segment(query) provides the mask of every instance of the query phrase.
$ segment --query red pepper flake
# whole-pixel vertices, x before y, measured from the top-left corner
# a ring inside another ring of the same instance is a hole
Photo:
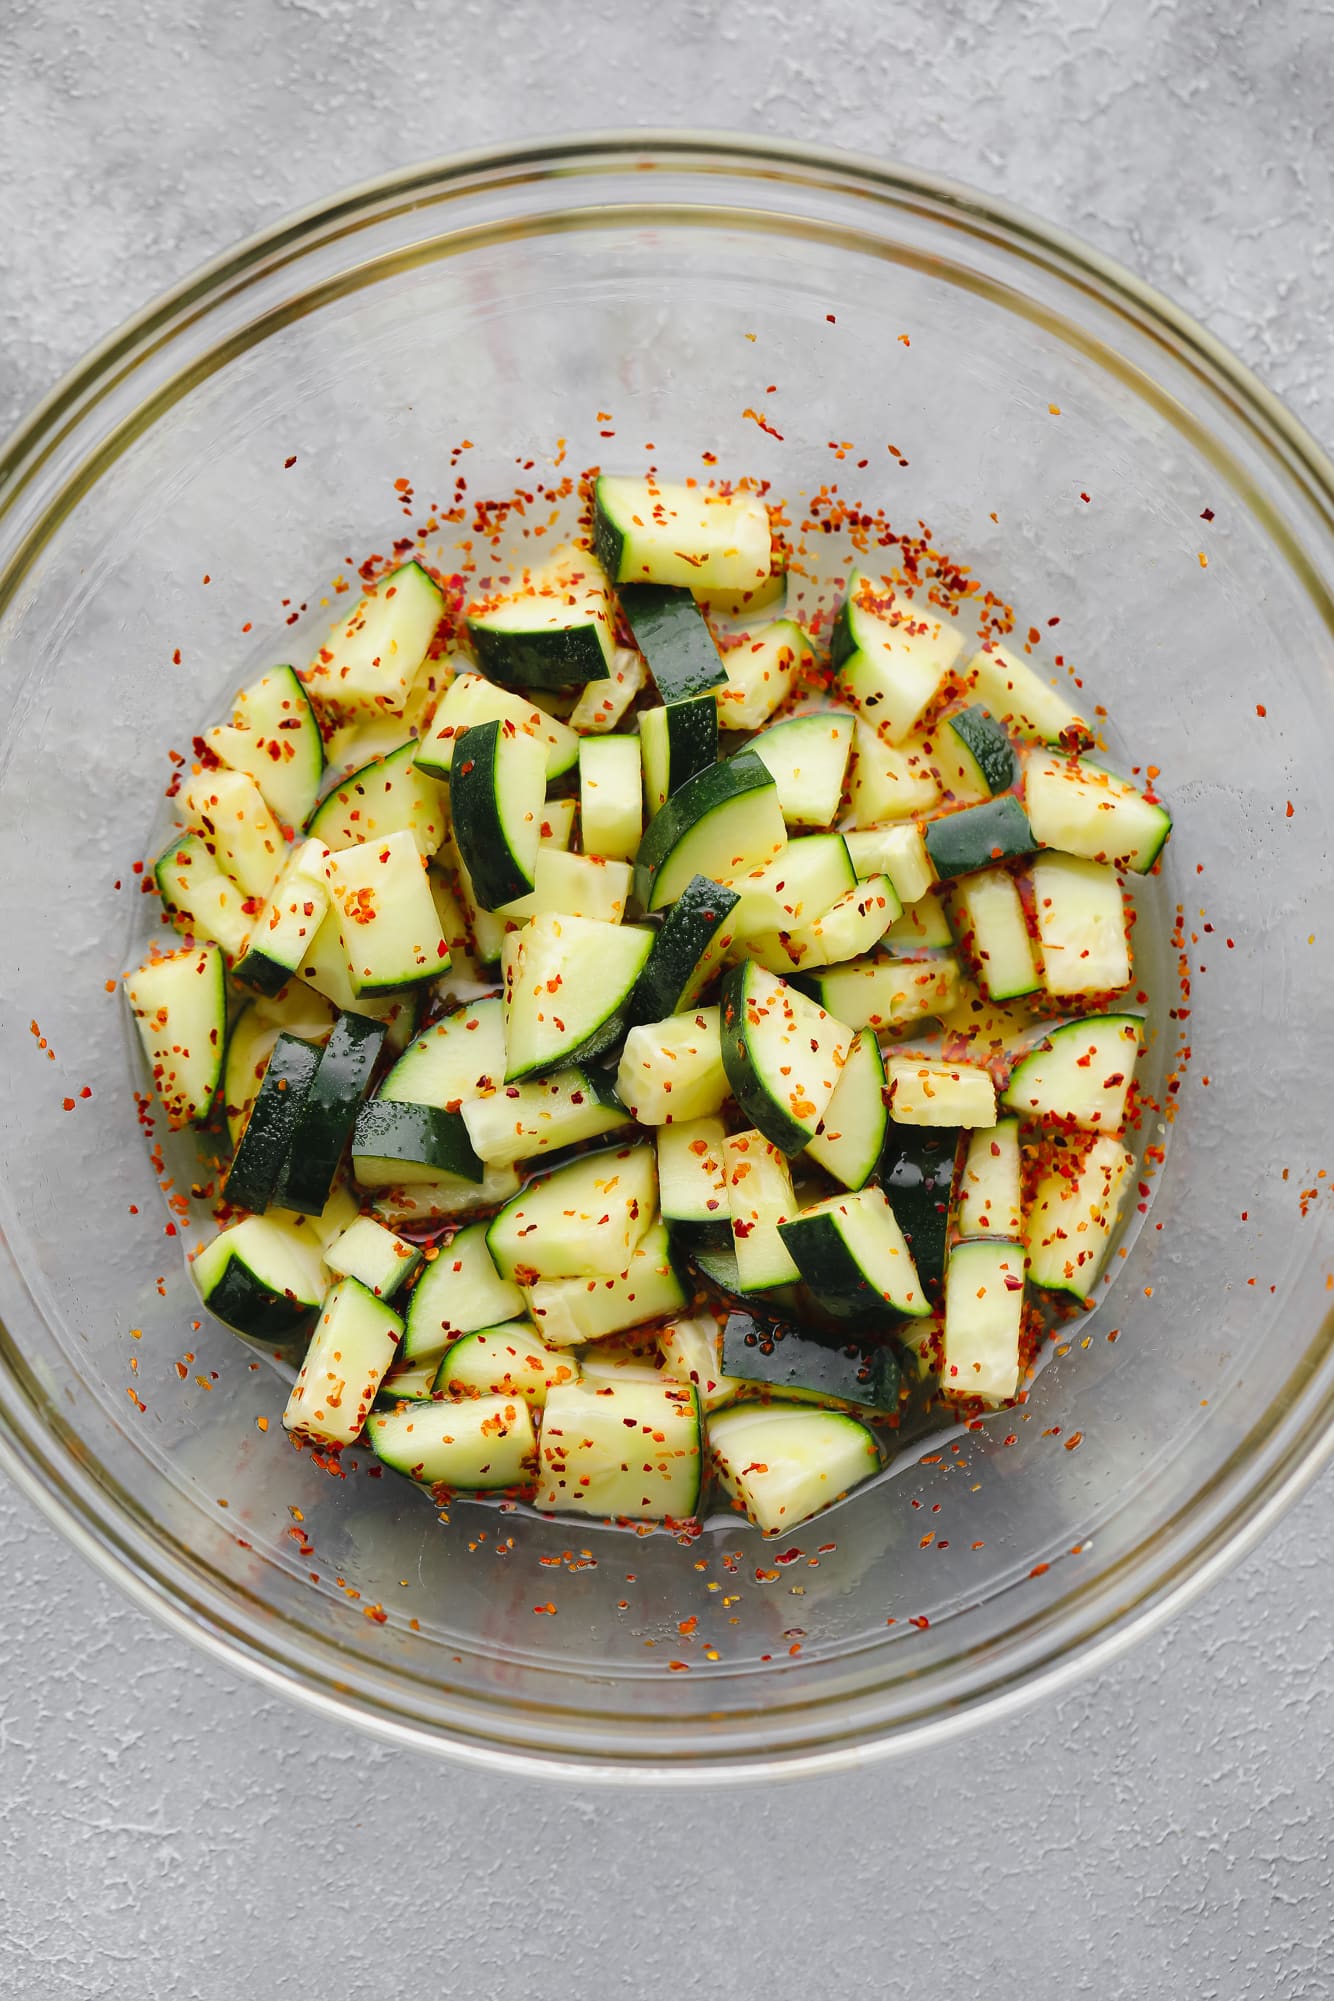
[[[1292,801],[1288,800],[1286,804],[1285,818],[1293,818],[1295,809]]]
[[[909,1623],[916,1628],[920,1630],[928,1630],[930,1623],[929,1618],[925,1615],[910,1616]]]
[[[689,1672],[689,1664],[681,1661],[674,1661],[668,1663],[669,1670],[674,1671]]]
[[[1198,553],[1198,560],[1201,568],[1207,568],[1208,564],[1208,560],[1207,555],[1203,550]]]
[[[770,424],[762,415],[752,408],[748,407],[742,411],[743,417],[753,420],[762,431],[779,441],[783,441],[783,434]]]
[[[1090,496],[1087,492],[1081,491],[1080,495],[1079,495],[1081,502],[1088,503],[1090,502]]]
[[[545,1604],[535,1605],[533,1611],[535,1615],[546,1615],[555,1616],[557,1609],[553,1602],[547,1601]]]
[[[828,323],[832,324],[836,324],[836,315],[829,313],[825,316]],[[754,338],[754,336],[747,336],[750,338]]]
[[[267,1432],[268,1428],[268,1417],[259,1414],[256,1419],[257,1428],[263,1433]]]
[[[1082,1440],[1083,1432],[1075,1431],[1065,1442],[1065,1450],[1070,1451],[1076,1449]]]
[[[906,334],[901,334],[896,337],[899,343],[906,348],[910,347],[910,337]]]
[[[1029,1573],[1030,1578],[1036,1578],[1046,1573],[1050,1567],[1048,1563],[1042,1562],[1032,1568]]]
[[[294,454],[285,459],[284,464],[284,469],[291,469],[297,462],[297,456]]]
[[[1256,712],[1257,716],[1263,718],[1267,716],[1267,710],[1265,704],[1256,704]]]
[[[1202,511],[1200,518],[1207,522],[1211,522],[1215,519],[1214,510],[1207,508]]]
[[[70,1097],[65,1097],[62,1101],[63,1108],[66,1112],[75,1108],[76,1102],[74,1098]]]

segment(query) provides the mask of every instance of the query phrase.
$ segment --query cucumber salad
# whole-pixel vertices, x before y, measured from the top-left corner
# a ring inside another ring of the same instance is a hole
[[[688,1526],[719,1496],[771,1534],[806,1520],[882,1470],[913,1400],[971,1419],[1019,1398],[1047,1331],[1100,1295],[1122,1211],[1134,1203],[1135,1072],[1147,1035],[1131,959],[1132,882],[1153,869],[1171,826],[1161,802],[1101,763],[1097,730],[1030,658],[863,559],[817,609],[792,591],[778,511],[751,489],[603,475],[587,482],[581,528],[559,549],[493,577],[436,576],[413,560],[378,576],[304,669],[276,667],[237,693],[229,719],[199,736],[171,800],[178,827],[154,868],[167,934],[123,982],[167,1126],[195,1129],[216,1233],[191,1249],[191,1275],[209,1313],[298,1368],[283,1421],[300,1445],[333,1454],[358,1444],[434,1495],[500,1495],[557,1513]]]

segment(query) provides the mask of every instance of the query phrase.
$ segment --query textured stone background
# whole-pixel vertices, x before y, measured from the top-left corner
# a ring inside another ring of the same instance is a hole
[[[124,1605],[12,1493],[0,1492],[7,1593],[0,1643],[0,1994],[28,2001],[198,2001],[424,1993],[505,2001],[553,1986],[596,2000],[706,1995],[775,2001],[874,1996],[1182,1996],[1184,2001],[1309,2001],[1331,1994],[1333,1483],[1327,1478],[1262,1550],[1178,1624],[1066,1698],[950,1749],[854,1777],[720,1799],[562,1792],[485,1779],[326,1730],[206,1661]],[[1085,235],[1166,289],[1248,359],[1326,443],[1334,442],[1334,208],[1329,117],[1334,11],[1319,0],[827,0],[802,6],[751,0],[472,0],[466,5],[342,0],[0,0],[0,428],[122,317],[229,242],[348,181],[460,146],[609,123],[714,124],[876,150],[1003,194]]]

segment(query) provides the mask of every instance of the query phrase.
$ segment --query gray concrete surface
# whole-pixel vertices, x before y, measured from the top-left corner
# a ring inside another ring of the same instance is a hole
[[[7,1612],[0,1626],[0,1994],[28,2001],[211,2001],[421,1993],[504,2001],[547,1988],[587,1997],[697,1995],[788,2001],[861,1995],[1183,1996],[1183,2001],[1312,2001],[1331,1992],[1331,1826],[1334,1483],[1326,1479],[1261,1551],[1168,1631],[1046,1710],[904,1765],[732,1799],[583,1795],[485,1779],[324,1730],[210,1663],[130,1609],[10,1493],[0,1492]],[[527,0],[364,7],[354,0],[4,0],[0,14],[0,426],[9,423],[107,328],[219,248],[339,184],[451,148],[584,125],[701,122],[878,150],[1002,193],[1080,232],[1163,286],[1245,356],[1327,444],[1334,441],[1334,219],[1329,112],[1334,11],[1317,0],[920,0],[769,4],[769,0]]]

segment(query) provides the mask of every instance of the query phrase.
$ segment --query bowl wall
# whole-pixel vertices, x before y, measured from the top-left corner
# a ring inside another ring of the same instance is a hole
[[[1204,336],[1091,255],[960,193],[844,159],[640,136],[435,167],[348,199],[226,259],[96,355],[14,442],[0,499],[0,666],[9,719],[0,756],[1,990],[9,1083],[0,1106],[0,1410],[10,1461],[73,1536],[167,1615],[282,1686],[420,1744],[586,1772],[768,1770],[920,1741],[1112,1647],[1259,1531],[1328,1447],[1330,1406],[1328,1125],[1334,1105],[1334,935],[1329,920],[1334,544],[1326,470],[1289,418]],[[729,1520],[693,1544],[456,1506],[451,1524],[389,1477],[328,1477],[282,1438],[280,1380],[198,1310],[129,1091],[130,1039],[112,981],[147,939],[153,913],[132,865],[145,857],[169,763],[237,683],[284,657],[304,662],[329,618],[333,579],[445,506],[569,476],[588,466],[707,473],[706,455],[804,502],[832,483],[968,565],[1109,712],[1112,751],[1159,770],[1177,827],[1135,938],[1161,1029],[1149,1064],[1176,1116],[1148,1137],[1166,1150],[1108,1296],[1042,1372],[1023,1411],[957,1439],[775,1547]]]

